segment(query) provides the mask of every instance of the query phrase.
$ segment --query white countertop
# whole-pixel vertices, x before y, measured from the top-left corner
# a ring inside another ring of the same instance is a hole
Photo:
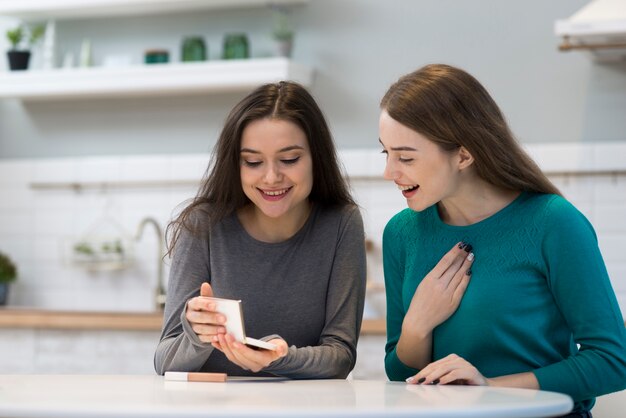
[[[464,386],[419,386],[396,382],[355,380],[284,380],[262,381],[249,379],[228,381],[224,383],[181,382],[165,381],[162,376],[116,375],[0,375],[0,417],[60,418],[85,417],[97,418],[124,417],[254,417],[259,418],[296,417],[473,417],[543,417],[566,414],[572,407],[572,400],[565,395],[542,391]]]

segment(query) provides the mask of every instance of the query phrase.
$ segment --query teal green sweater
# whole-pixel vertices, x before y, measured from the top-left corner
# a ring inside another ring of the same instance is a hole
[[[576,410],[590,410],[596,396],[624,389],[626,385],[626,333],[623,320],[592,227],[585,217],[564,198],[554,195],[522,193],[515,201],[489,218],[470,226],[451,226],[442,222],[435,205],[421,212],[407,209],[397,214],[386,226],[383,238],[384,271],[387,294],[387,337],[385,365],[390,380],[403,380],[419,371],[403,364],[397,356],[396,349],[404,316],[420,281],[457,242],[464,241],[472,245],[475,256],[470,283],[457,311],[433,331],[432,360],[437,360],[454,353],[470,361],[486,378],[532,371],[537,378],[541,389],[568,394],[574,399]]]

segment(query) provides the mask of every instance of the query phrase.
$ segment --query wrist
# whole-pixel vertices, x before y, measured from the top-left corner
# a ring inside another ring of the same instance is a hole
[[[401,331],[401,335],[409,337],[412,339],[417,339],[422,340],[428,338],[432,333],[434,327],[428,325],[420,322],[414,321],[408,321],[406,317],[402,324]]]

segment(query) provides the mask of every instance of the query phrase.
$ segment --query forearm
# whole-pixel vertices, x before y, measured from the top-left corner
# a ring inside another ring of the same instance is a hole
[[[624,345],[611,347],[608,337],[605,342],[607,346],[602,349],[584,349],[562,361],[537,369],[533,371],[542,390],[554,391],[568,394],[576,402],[624,389],[626,385],[626,358]]]
[[[191,372],[200,370],[213,351],[212,345],[207,347],[193,344],[182,334],[177,337],[173,337],[161,340],[156,350],[154,362],[156,372],[161,375],[168,371],[186,371]]]
[[[287,355],[271,364],[264,371],[272,373],[281,376],[298,379],[309,379],[313,378],[324,379],[345,379],[353,368],[355,363],[355,354],[346,346],[339,342],[335,342],[328,345],[323,345],[311,347],[299,347],[291,346]]]
[[[487,379],[487,385],[495,387],[510,387],[514,388],[535,389],[540,389],[538,381],[534,373],[530,372],[521,373],[508,375]]]
[[[180,316],[180,323],[164,333],[156,349],[154,361],[155,369],[158,374],[163,374],[167,371],[199,371],[214,350],[211,344],[201,342],[182,312]]]
[[[407,366],[416,369],[422,369],[430,363],[432,362],[432,331],[417,332],[413,330],[403,328],[395,350],[399,360]]]

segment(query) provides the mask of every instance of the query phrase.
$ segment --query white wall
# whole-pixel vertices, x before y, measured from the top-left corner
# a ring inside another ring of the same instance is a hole
[[[457,65],[467,69],[483,82],[502,108],[516,134],[524,143],[626,141],[626,64],[595,65],[581,52],[560,53],[556,48],[560,41],[553,33],[554,20],[572,15],[588,0],[539,0],[513,1],[489,0],[313,0],[294,10],[293,18],[297,33],[293,59],[316,68],[316,77],[311,90],[326,114],[339,147],[355,149],[377,147],[378,104],[387,87],[401,75],[428,63],[441,62]],[[13,100],[0,100],[0,158],[38,158],[72,156],[206,153],[212,148],[228,110],[241,98],[243,94],[221,94],[213,96],[136,99],[82,100],[54,103],[24,103]],[[101,64],[107,54],[129,54],[137,64],[146,48],[167,47],[176,60],[182,36],[193,34],[204,36],[208,43],[212,60],[219,57],[222,35],[227,32],[243,30],[250,34],[253,56],[264,56],[270,53],[271,14],[267,8],[256,8],[107,19],[90,19],[57,22],[59,55],[69,51],[78,56],[82,39],[91,39],[96,64]]]

